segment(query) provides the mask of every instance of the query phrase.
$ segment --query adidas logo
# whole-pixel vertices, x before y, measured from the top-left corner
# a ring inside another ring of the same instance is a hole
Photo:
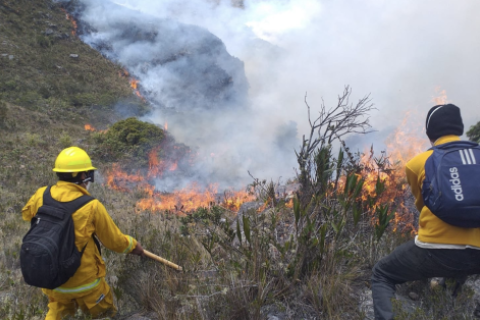
[[[469,164],[476,164],[476,159],[472,149],[466,149],[462,150],[459,150],[459,152],[463,165]]]
[[[460,176],[459,175],[457,167],[453,167],[449,169],[451,178],[453,179],[448,180],[452,183],[451,188],[454,191],[455,195],[455,199],[458,201],[463,201],[464,199],[463,192],[461,184]]]

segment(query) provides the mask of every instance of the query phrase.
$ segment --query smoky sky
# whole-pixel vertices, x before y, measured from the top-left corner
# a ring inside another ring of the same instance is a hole
[[[371,144],[383,144],[383,138],[400,126],[422,133],[423,119],[441,90],[446,91],[447,101],[460,106],[466,129],[480,120],[480,113],[477,105],[480,67],[478,60],[480,54],[479,19],[475,18],[480,9],[480,2],[473,0],[458,1],[448,0],[408,0],[398,1],[376,0],[353,1],[341,0],[257,0],[245,1],[243,8],[233,7],[230,1],[184,0],[118,0],[112,1],[125,9],[122,14],[98,10],[89,10],[108,0],[96,1],[82,0],[86,5],[85,17],[90,23],[109,28],[122,21],[126,21],[140,14],[150,18],[171,19],[183,24],[201,27],[221,39],[229,54],[243,62],[248,86],[247,112],[226,111],[196,115],[193,122],[185,116],[175,118],[158,111],[147,119],[160,124],[169,121],[169,129],[181,142],[194,144],[206,155],[215,154],[210,170],[243,178],[250,169],[254,175],[269,178],[282,176],[286,178],[294,175],[295,160],[294,149],[299,147],[301,135],[308,132],[307,111],[303,101],[306,93],[314,114],[324,99],[326,106],[335,106],[336,99],[346,84],[353,88],[351,100],[356,101],[369,93],[377,110],[370,114],[372,127],[378,133],[359,138],[350,139],[360,150]],[[415,121],[401,123],[407,112],[415,112]],[[166,81],[160,76],[156,81]]]
[[[180,21],[204,27],[221,39],[230,53],[244,61],[252,97],[261,103],[260,109],[275,110],[285,118],[300,121],[305,118],[302,102],[304,93],[308,90],[313,106],[322,98],[333,102],[345,84],[349,84],[358,98],[370,92],[379,111],[372,115],[372,124],[379,129],[396,124],[407,109],[419,109],[427,112],[432,103],[436,88],[446,91],[449,101],[461,106],[467,127],[480,119],[476,104],[480,65],[477,58],[480,51],[480,38],[476,35],[480,22],[475,16],[480,8],[479,1],[424,0],[384,1],[376,0],[354,1],[285,0],[245,1],[245,9],[232,8],[230,1],[180,0],[155,1],[151,0],[118,0],[124,6],[159,17],[174,17]],[[280,48],[285,54],[273,61],[268,50],[262,54],[252,43],[256,39],[262,39]]]

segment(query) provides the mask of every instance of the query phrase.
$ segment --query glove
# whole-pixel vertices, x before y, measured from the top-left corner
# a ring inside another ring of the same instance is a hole
[[[144,256],[144,250],[142,246],[141,246],[139,242],[137,242],[136,247],[129,253],[140,256]]]

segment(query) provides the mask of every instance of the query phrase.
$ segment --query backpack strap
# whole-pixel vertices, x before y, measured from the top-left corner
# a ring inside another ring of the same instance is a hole
[[[83,195],[71,201],[65,202],[61,202],[53,199],[50,191],[52,186],[48,186],[44,193],[43,198],[43,204],[54,207],[64,209],[67,213],[72,214],[85,205],[91,201],[96,198],[87,195]]]
[[[468,141],[454,141],[446,143],[436,146],[430,149],[439,149],[444,150],[448,149],[453,150],[457,149],[474,148],[479,146],[479,144],[474,142]]]
[[[53,199],[50,192],[51,186],[48,186],[44,193],[43,198],[43,204],[46,205],[64,209],[67,213],[71,215],[84,206],[88,203],[95,199],[94,197],[87,195],[83,195],[71,201],[65,202],[61,202]],[[98,250],[101,256],[101,249],[99,241],[96,238],[94,234],[92,234],[92,237]],[[81,252],[83,253],[88,243],[88,241],[83,248]]]
[[[92,234],[92,237],[98,250],[101,256],[102,251],[101,253],[101,248],[100,243],[95,234]]]
[[[96,199],[88,195],[83,195],[71,201],[66,202],[62,202],[54,200],[51,195],[51,186],[48,186],[44,193],[43,198],[43,204],[46,205],[64,209],[67,213],[72,214],[85,205],[91,201]]]

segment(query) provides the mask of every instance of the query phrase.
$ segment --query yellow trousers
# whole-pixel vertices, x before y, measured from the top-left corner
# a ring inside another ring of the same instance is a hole
[[[116,307],[114,306],[112,293],[108,285],[103,278],[102,278],[99,284],[93,289],[84,292],[74,293],[61,293],[53,290],[43,289],[43,292],[48,296],[49,300],[48,306],[49,310],[46,316],[45,320],[59,320],[68,315],[74,315],[77,309],[81,309],[84,313],[91,315],[94,318],[109,316],[114,316],[117,311]]]

